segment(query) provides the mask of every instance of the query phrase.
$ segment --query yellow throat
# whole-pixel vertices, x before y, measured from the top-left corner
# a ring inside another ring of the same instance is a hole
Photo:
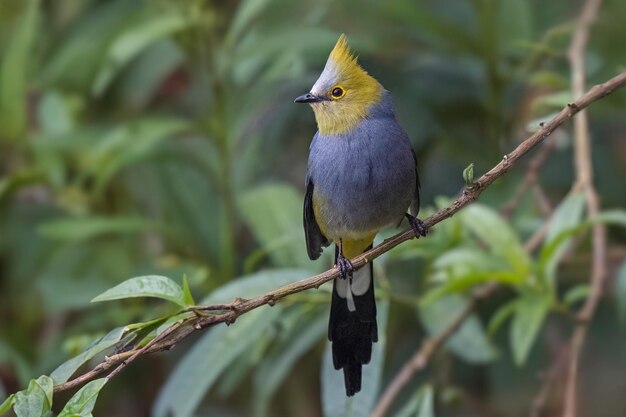
[[[327,98],[327,100],[311,103],[316,119],[320,133],[327,135],[345,133],[357,125],[361,120],[367,116],[371,106],[379,101],[384,90],[381,84],[371,76],[358,64],[357,59],[352,53],[348,45],[346,36],[342,34],[339,38],[328,59],[324,70],[310,92]],[[340,89],[342,96],[335,95]]]

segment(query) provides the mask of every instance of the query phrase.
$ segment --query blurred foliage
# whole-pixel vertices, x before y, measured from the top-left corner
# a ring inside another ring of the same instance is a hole
[[[477,203],[439,225],[428,238],[406,243],[377,260],[380,335],[372,363],[365,368],[364,394],[347,401],[325,346],[329,288],[297,294],[275,306],[248,313],[233,326],[210,329],[167,355],[146,359],[110,382],[95,401],[106,380],[95,380],[71,396],[52,397],[52,384],[68,380],[80,367],[126,345],[145,343],[180,318],[180,307],[193,304],[192,292],[201,305],[252,296],[327,268],[331,263],[328,253],[315,264],[307,259],[301,224],[301,204],[308,146],[315,129],[312,112],[291,102],[313,84],[340,32],[346,32],[364,67],[394,94],[399,116],[418,153],[425,214],[458,192],[570,99],[566,51],[581,1],[471,0],[318,1],[250,0],[223,2],[200,0],[0,0],[0,398],[8,397],[0,413],[13,405],[19,416],[43,415],[51,409],[62,415],[103,415],[135,416],[250,415],[368,415],[378,395],[425,336],[440,331],[465,304],[475,285],[496,279],[505,288],[466,321],[434,360],[431,371],[417,379],[397,403],[398,416],[523,416],[540,383],[534,375],[548,366],[556,345],[566,342],[571,314],[588,293],[589,246],[586,231],[594,221],[610,225],[609,271],[617,276],[614,301],[603,303],[588,341],[590,354],[583,358],[584,375],[604,381],[581,391],[582,415],[609,416],[623,414],[625,352],[623,319],[626,306],[626,237],[624,213],[616,209],[626,206],[626,124],[623,119],[626,94],[614,94],[590,109],[596,181],[606,213],[585,222],[583,197],[574,193],[565,197],[573,178],[569,127],[552,135],[558,145],[539,180],[556,212],[540,249],[528,255],[523,242],[546,222],[530,192],[508,220],[497,211],[514,193],[524,173],[522,165],[494,184]],[[607,0],[594,30],[587,56],[589,85],[625,69],[620,39],[626,39],[626,2]],[[101,300],[126,299],[89,305],[99,293]]]

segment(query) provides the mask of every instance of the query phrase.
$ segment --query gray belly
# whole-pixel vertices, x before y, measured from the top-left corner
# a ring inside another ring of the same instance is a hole
[[[318,136],[312,144],[309,162],[309,174],[314,184],[314,206],[318,223],[329,239],[336,240],[341,237],[359,238],[364,235],[400,221],[414,198],[416,186],[415,167],[410,145],[405,133],[393,120],[394,126],[375,129],[369,128],[364,132],[355,132],[351,135],[344,135],[329,137]]]

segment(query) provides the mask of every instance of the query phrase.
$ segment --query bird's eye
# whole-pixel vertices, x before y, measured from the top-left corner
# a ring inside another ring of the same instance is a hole
[[[345,92],[344,89],[338,86],[336,86],[332,89],[331,93],[332,97],[336,99],[338,99],[344,96]]]

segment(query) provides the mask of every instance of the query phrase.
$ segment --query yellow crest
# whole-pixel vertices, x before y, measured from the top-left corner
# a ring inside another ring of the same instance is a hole
[[[343,69],[350,66],[354,65],[361,69],[357,62],[357,58],[353,54],[349,47],[347,38],[345,34],[341,34],[336,44],[330,54],[329,58],[334,61],[336,65]]]

